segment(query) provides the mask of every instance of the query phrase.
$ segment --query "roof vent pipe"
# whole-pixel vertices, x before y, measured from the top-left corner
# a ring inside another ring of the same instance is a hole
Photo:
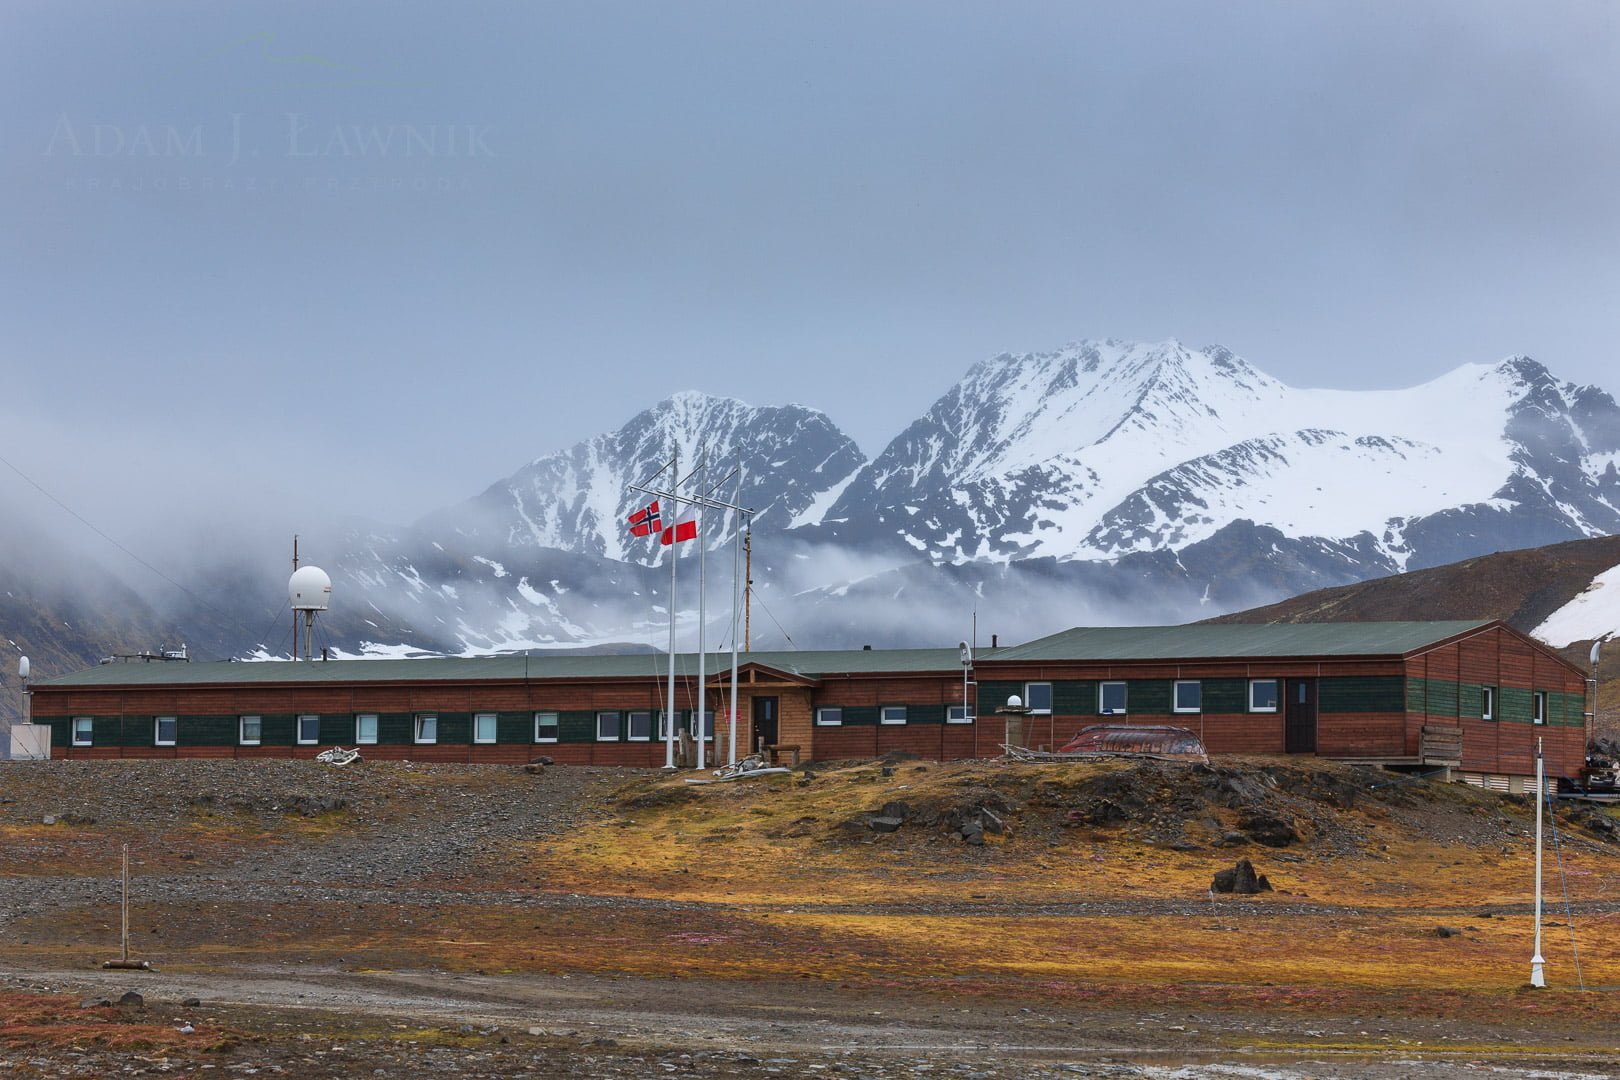
[[[993,633],[991,643],[991,648],[994,649],[998,647],[997,643],[998,641],[998,635]]]
[[[871,651],[873,647],[869,644],[865,644],[863,647],[863,651]]]

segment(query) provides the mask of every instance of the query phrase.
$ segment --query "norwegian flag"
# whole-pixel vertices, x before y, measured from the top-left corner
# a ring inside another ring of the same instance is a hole
[[[677,542],[694,539],[697,535],[697,523],[695,519],[678,522],[672,527],[663,529],[660,535],[660,545],[669,546]]]
[[[651,535],[661,527],[658,501],[654,500],[645,507],[628,516],[628,522],[632,536],[643,537]]]

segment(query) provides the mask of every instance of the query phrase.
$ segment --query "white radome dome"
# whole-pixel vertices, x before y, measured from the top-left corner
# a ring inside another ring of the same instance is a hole
[[[292,574],[288,583],[289,603],[294,610],[328,610],[330,602],[331,579],[324,571],[313,565],[301,567]]]

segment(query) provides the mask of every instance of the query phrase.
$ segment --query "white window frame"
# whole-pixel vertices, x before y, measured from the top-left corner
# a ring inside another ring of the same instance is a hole
[[[1053,684],[1047,680],[1038,682],[1028,682],[1024,684],[1024,702],[1029,715],[1052,715],[1053,689]],[[1032,697],[1030,688],[1034,686],[1042,686],[1046,687],[1047,706],[1043,708],[1037,708],[1031,705]]]
[[[623,713],[623,728],[626,741],[650,742],[656,721],[654,712],[650,710],[630,710]],[[632,717],[644,716],[646,720],[646,734],[638,735],[634,734],[634,725]]]
[[[497,712],[477,712],[472,715],[472,743],[480,745],[495,744],[498,740],[498,728],[499,720]],[[481,736],[479,729],[481,720],[487,718],[490,722],[490,733],[488,738]]]
[[[1198,714],[1202,712],[1202,697],[1201,680],[1174,680],[1172,691],[1172,712],[1180,714]],[[1192,686],[1198,688],[1198,706],[1191,708],[1182,707],[1179,700],[1179,691],[1182,686]]]
[[[320,745],[320,722],[321,718],[319,714],[298,714],[295,718],[295,737],[298,745]],[[305,738],[304,725],[305,720],[313,720],[315,728],[315,738]]]
[[[974,724],[975,718],[968,710],[967,705],[957,704],[947,705],[946,712],[946,724]]]
[[[1496,718],[1497,699],[1498,693],[1496,686],[1482,686],[1482,701],[1480,719],[1493,722]]]
[[[843,707],[829,707],[818,707],[816,711],[816,725],[829,727],[842,726],[842,719]]]
[[[1281,706],[1281,690],[1282,680],[1278,678],[1253,678],[1248,681],[1248,713],[1277,713]],[[1270,706],[1257,706],[1255,702],[1255,690],[1257,686],[1265,683],[1270,683],[1276,688],[1273,697],[1274,703]]]
[[[178,737],[178,720],[176,716],[154,716],[154,745],[170,747],[177,745]],[[172,725],[172,736],[166,740],[162,739],[160,735],[164,721]]]
[[[77,747],[89,747],[94,745],[94,718],[90,716],[74,716],[71,721],[70,737],[71,745]],[[80,738],[81,724],[84,730],[84,737]]]
[[[1128,682],[1121,680],[1105,680],[1098,683],[1098,715],[1128,715],[1129,711],[1128,692]],[[1107,687],[1116,686],[1120,688],[1124,697],[1124,706],[1117,709],[1109,709],[1105,707],[1105,699]]]
[[[262,746],[263,725],[261,715],[248,714],[239,716],[239,746]],[[258,728],[258,734],[250,739],[247,734],[247,726],[250,721],[256,724]]]
[[[625,714],[623,710],[598,710],[596,714],[596,742],[611,742],[628,741],[623,738],[624,720]],[[618,730],[611,736],[604,736],[602,728],[604,717],[613,716]]]
[[[356,745],[374,745],[378,743],[380,732],[380,718],[378,714],[356,714],[354,735]],[[369,739],[364,734],[364,722],[368,718],[371,722],[371,731]]]
[[[1547,721],[1549,699],[1547,690],[1532,690],[1532,723],[1538,725],[1545,725]]]
[[[537,744],[554,744],[559,741],[560,733],[560,714],[555,711],[536,711],[534,715],[534,734],[533,741]],[[548,727],[555,733],[549,736],[541,735],[542,727]],[[548,722],[542,722],[543,717],[550,718]]]
[[[887,726],[904,726],[908,723],[907,707],[903,705],[880,705],[879,714],[880,725]],[[897,718],[890,718],[897,714]]]
[[[413,719],[413,742],[418,745],[431,745],[437,743],[437,724],[438,714],[434,712],[416,713]]]

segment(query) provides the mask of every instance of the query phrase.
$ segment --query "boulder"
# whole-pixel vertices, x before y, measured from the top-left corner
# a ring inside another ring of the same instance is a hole
[[[1224,894],[1251,895],[1272,890],[1269,882],[1263,875],[1257,875],[1249,859],[1243,858],[1238,861],[1233,868],[1220,871],[1214,875],[1212,887],[1214,892]]]

